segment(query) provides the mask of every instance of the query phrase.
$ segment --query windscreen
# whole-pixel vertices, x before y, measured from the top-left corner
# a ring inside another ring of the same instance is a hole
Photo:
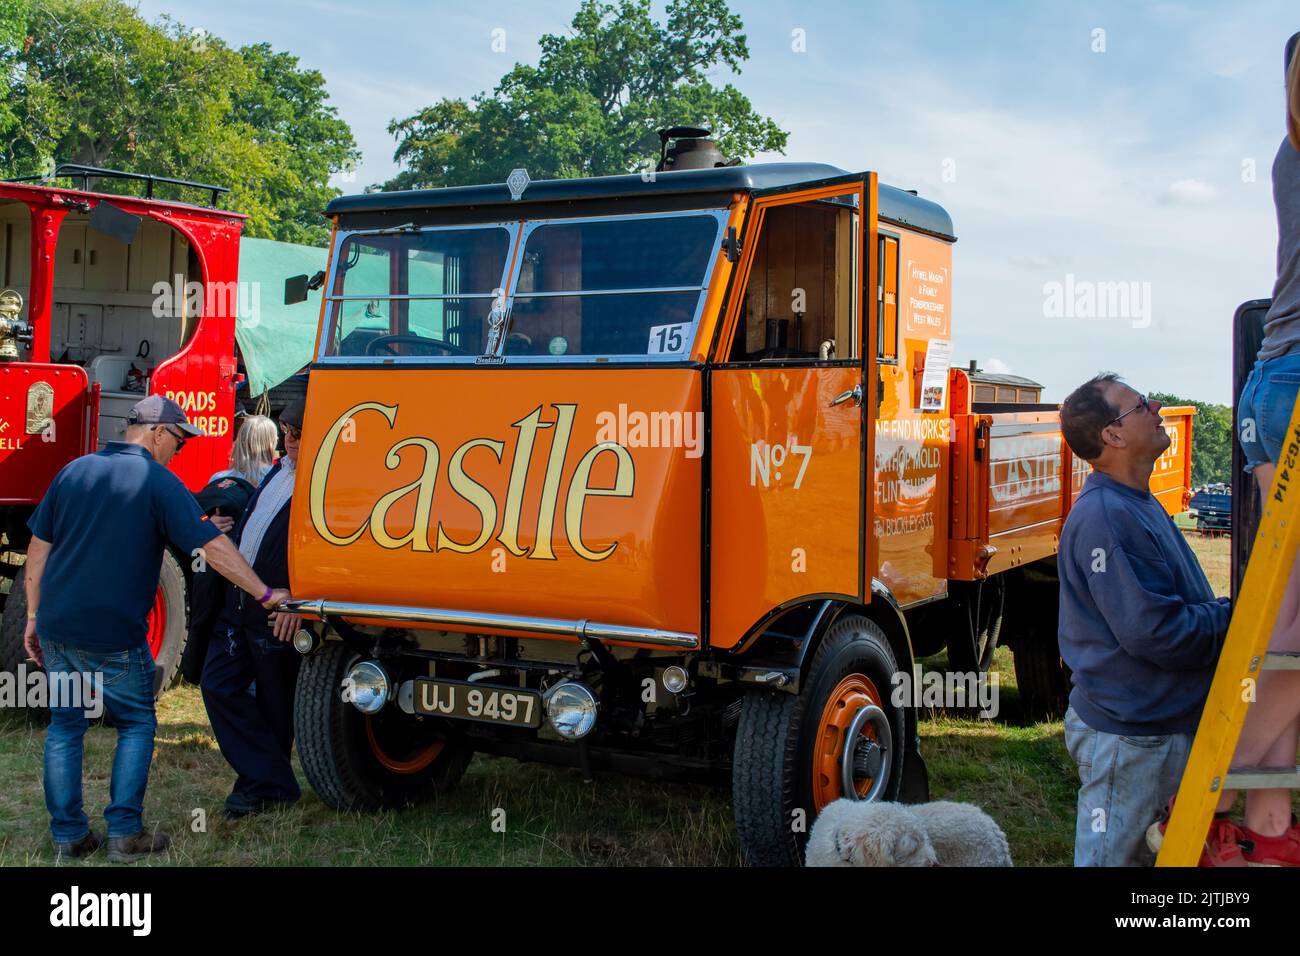
[[[576,360],[679,360],[688,356],[725,221],[724,210],[683,213],[541,221],[491,226],[344,234],[339,243],[327,301],[328,329],[322,357],[385,360],[404,358],[536,362]]]
[[[440,229],[382,234],[351,234],[340,241],[328,302],[331,332],[324,354],[335,357],[474,356],[481,354],[494,302],[503,298],[507,261],[514,235],[511,229],[499,227]]]
[[[718,240],[719,220],[710,214],[542,223],[529,229],[512,298],[505,350],[506,356],[684,356],[689,350],[698,309]]]

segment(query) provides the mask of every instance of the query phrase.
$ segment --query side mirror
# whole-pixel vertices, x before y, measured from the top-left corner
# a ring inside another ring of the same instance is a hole
[[[308,286],[309,280],[306,274],[288,277],[285,282],[284,304],[289,305],[308,300]]]
[[[291,277],[285,280],[285,304],[289,305],[308,300],[308,290],[316,290],[323,287],[325,280],[325,272],[322,270],[317,272],[309,278],[305,274]]]

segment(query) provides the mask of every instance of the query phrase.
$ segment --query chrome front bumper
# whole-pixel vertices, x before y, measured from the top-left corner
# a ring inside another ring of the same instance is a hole
[[[700,646],[698,634],[609,624],[584,620],[561,619],[447,609],[341,602],[324,600],[294,600],[281,604],[281,609],[323,620],[328,617],[338,617],[363,621],[368,620],[399,621],[460,629],[477,628],[508,630],[553,637],[602,640],[615,643],[644,644],[682,650],[698,650]]]

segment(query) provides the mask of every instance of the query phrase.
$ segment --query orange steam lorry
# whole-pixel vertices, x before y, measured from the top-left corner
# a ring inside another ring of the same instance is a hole
[[[296,731],[303,768],[316,793],[331,807],[374,810],[403,805],[454,785],[476,751],[596,770],[730,779],[743,854],[753,864],[797,864],[811,820],[833,799],[926,799],[915,702],[905,691],[918,659],[948,647],[950,668],[982,674],[997,643],[1010,643],[1047,700],[1064,684],[1055,638],[1055,555],[1061,524],[1087,472],[1062,443],[1054,404],[975,403],[969,373],[950,364],[953,223],[940,206],[863,174],[815,164],[713,166],[699,137],[683,137],[657,173],[530,183],[520,170],[505,184],[339,197],[326,210],[334,225],[328,268],[311,283],[325,289],[290,524],[293,606],[308,617],[294,643],[305,657],[297,688]],[[1185,509],[1190,476],[1190,409],[1165,410],[1173,442],[1152,483],[1170,513]]]

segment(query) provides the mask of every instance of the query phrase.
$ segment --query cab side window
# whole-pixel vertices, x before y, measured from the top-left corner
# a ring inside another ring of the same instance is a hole
[[[884,362],[896,363],[898,358],[898,238],[881,234],[878,244],[878,266],[879,284],[877,290],[877,360]]]
[[[728,360],[734,362],[768,361],[785,363],[857,358],[853,287],[856,208],[839,199],[771,207],[764,214],[738,320]]]

